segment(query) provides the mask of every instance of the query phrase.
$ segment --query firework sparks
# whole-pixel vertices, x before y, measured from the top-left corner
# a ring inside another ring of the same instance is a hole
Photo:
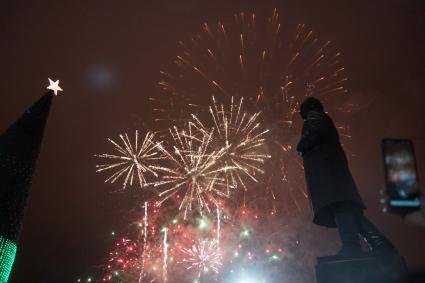
[[[247,187],[243,179],[243,175],[254,181],[259,182],[255,176],[256,173],[264,174],[263,166],[266,159],[271,157],[264,152],[265,136],[269,131],[266,129],[262,129],[259,119],[260,112],[250,115],[243,111],[243,98],[240,98],[240,102],[235,104],[233,96],[231,99],[230,107],[226,110],[223,104],[218,106],[213,96],[213,106],[209,108],[216,135],[212,138],[212,144],[219,148],[224,148],[223,154],[219,160],[224,168],[234,168],[229,170],[224,171],[226,180],[227,188],[237,188],[239,183],[246,191]],[[195,125],[204,133],[208,133],[208,130],[197,116],[192,114]]]
[[[341,53],[335,50],[330,41],[321,41],[313,31],[302,23],[292,28],[288,25],[283,25],[276,9],[270,17],[262,17],[255,14],[240,13],[235,15],[233,22],[219,22],[215,24],[204,24],[199,32],[188,40],[179,42],[179,53],[171,66],[161,72],[160,95],[150,98],[160,128],[162,121],[179,121],[189,118],[187,113],[202,112],[205,97],[199,94],[211,94],[219,101],[225,101],[234,96],[239,97],[243,95],[246,99],[245,105],[261,113],[262,124],[267,125],[269,141],[264,141],[272,156],[271,163],[273,173],[266,176],[268,180],[261,181],[273,185],[264,189],[273,201],[276,197],[275,184],[280,183],[285,189],[283,199],[287,211],[297,211],[308,210],[308,203],[304,186],[303,168],[297,164],[298,157],[294,149],[294,145],[298,138],[301,119],[296,120],[300,103],[308,96],[314,96],[329,102],[329,111],[342,111],[333,108],[332,103],[348,92],[345,86],[347,81],[341,59]],[[226,171],[226,178],[231,187],[239,185],[246,188],[244,177],[255,181],[264,169],[260,160],[265,160],[264,156],[249,160],[242,159],[237,155],[238,159],[227,159],[228,165],[239,169]],[[215,136],[222,139],[226,149],[226,140],[235,147],[229,132],[236,123],[238,105],[234,104],[235,108],[227,110],[214,106],[210,108],[211,117],[215,118]],[[251,126],[260,118],[254,114]],[[263,136],[259,136],[257,145],[260,147]],[[195,124],[201,127],[194,116]],[[246,116],[246,125],[251,117]],[[229,153],[233,147],[227,147]]]
[[[215,25],[204,24],[200,32],[189,40],[179,42],[180,51],[173,63],[167,70],[160,73],[162,78],[158,84],[162,92],[160,96],[149,98],[157,114],[156,121],[177,121],[182,117],[182,112],[191,113],[202,104],[202,93],[210,93],[219,98],[243,95],[263,109],[279,111],[281,123],[290,123],[300,101],[310,95],[325,97],[347,92],[345,85],[347,79],[340,61],[341,53],[333,50],[330,41],[321,42],[314,33],[303,24],[298,25],[292,30],[283,30],[279,16],[276,9],[268,19],[242,13],[236,14],[234,22],[225,23],[219,22]]]
[[[127,133],[119,136],[122,143],[122,145],[108,137],[108,140],[114,147],[116,154],[99,154],[94,156],[107,160],[107,163],[96,165],[96,172],[111,171],[113,172],[111,176],[106,179],[105,182],[113,183],[122,177],[123,181],[123,190],[129,185],[132,186],[136,177],[141,188],[150,184],[147,175],[153,176],[154,178],[158,177],[157,170],[158,172],[159,167],[153,164],[159,160],[165,159],[164,158],[158,149],[159,143],[154,143],[154,134],[149,132],[146,135],[142,143],[140,145],[138,132],[136,129],[134,143],[131,142]]]
[[[298,279],[293,282],[310,282],[304,274],[315,266],[312,250],[316,247],[301,212],[308,212],[308,204],[304,181],[303,167],[294,149],[294,143],[298,140],[301,120],[297,118],[300,103],[310,95],[326,101],[327,111],[340,113],[344,110],[334,106],[341,101],[333,99],[347,93],[344,69],[340,61],[341,53],[335,52],[329,41],[321,41],[303,24],[292,29],[287,25],[282,25],[276,10],[267,19],[253,14],[236,14],[233,22],[220,22],[216,25],[204,24],[201,31],[189,40],[179,42],[180,50],[171,67],[161,72],[160,95],[150,98],[160,131],[170,127],[170,122],[186,124],[183,130],[172,127],[169,131],[171,136],[160,143],[146,137],[150,141],[143,151],[136,141],[133,145],[127,135],[120,136],[122,143],[111,142],[119,155],[96,155],[112,162],[98,166],[98,171],[114,170],[113,175],[105,181],[113,183],[122,177],[124,188],[138,181],[141,186],[154,185],[159,197],[149,207],[149,224],[147,205],[135,242],[124,239],[117,248],[118,253],[111,254],[111,265],[107,275],[113,279],[116,269],[127,282],[191,282],[194,278],[189,269],[196,274],[195,282],[208,282],[212,279],[227,278],[236,266],[281,265],[279,271],[289,266]],[[282,226],[273,217],[279,210],[284,212],[295,213],[300,217],[286,217]],[[175,202],[183,216],[175,214],[175,206],[161,205],[167,201]],[[206,96],[213,96],[213,102],[209,108],[205,105]],[[197,218],[191,211],[197,211],[203,217]],[[137,155],[138,151],[147,153],[142,157]],[[304,231],[295,237],[293,231]],[[336,118],[338,129],[342,127]],[[305,246],[307,241],[313,246]],[[341,138],[347,136],[343,131]],[[239,194],[243,190],[243,199]]]
[[[174,142],[172,151],[167,150],[164,146],[158,145],[159,150],[166,156],[173,165],[167,168],[161,168],[165,173],[159,181],[154,184],[157,187],[166,187],[158,194],[161,199],[160,204],[169,199],[174,197],[180,201],[179,210],[184,210],[184,218],[186,219],[188,212],[192,210],[195,205],[197,210],[201,215],[206,211],[211,213],[210,202],[217,206],[219,205],[218,197],[229,197],[223,190],[226,186],[221,177],[220,179],[220,172],[231,169],[230,167],[223,167],[219,165],[217,161],[224,153],[224,148],[217,151],[210,151],[210,143],[213,135],[213,131],[206,134],[199,131],[194,127],[192,123],[189,123],[187,132],[183,130],[181,132],[175,127],[170,130],[171,135]]]
[[[200,277],[202,273],[206,273],[210,271],[210,270],[218,274],[220,268],[222,265],[220,252],[219,251],[217,242],[214,240],[207,240],[199,240],[189,248],[181,248],[182,253],[186,256],[181,262],[186,265],[187,265],[187,269],[196,269],[198,272],[198,277]]]

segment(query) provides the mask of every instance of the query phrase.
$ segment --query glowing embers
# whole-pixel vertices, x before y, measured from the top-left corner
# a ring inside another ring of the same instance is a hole
[[[17,249],[17,247],[15,243],[7,239],[0,236],[0,282],[3,283],[7,282],[14,262]]]

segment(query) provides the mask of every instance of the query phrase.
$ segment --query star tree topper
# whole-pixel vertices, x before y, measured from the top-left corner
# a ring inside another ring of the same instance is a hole
[[[53,90],[55,96],[56,95],[57,95],[58,90],[59,91],[63,91],[59,86],[59,80],[56,80],[55,82],[49,78],[48,77],[49,83],[50,84],[47,88],[47,89],[52,90]]]

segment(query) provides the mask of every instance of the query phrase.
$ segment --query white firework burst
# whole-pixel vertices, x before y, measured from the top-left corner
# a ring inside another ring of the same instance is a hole
[[[216,150],[211,150],[210,143],[213,136],[213,131],[206,133],[197,130],[191,122],[188,125],[188,131],[179,131],[175,126],[170,131],[173,143],[172,150],[168,150],[161,144],[158,145],[159,150],[169,159],[171,165],[161,169],[166,173],[154,185],[160,189],[159,196],[161,199],[159,205],[171,198],[180,202],[179,209],[184,211],[184,218],[186,219],[188,212],[196,209],[202,216],[204,212],[211,212],[211,204],[219,207],[219,198],[228,197],[224,180],[220,177],[220,173],[231,168],[221,166],[217,161],[225,152],[224,148]]]
[[[186,269],[196,269],[198,272],[198,276],[203,273],[211,271],[218,273],[222,265],[221,259],[222,260],[217,241],[213,240],[200,239],[193,244],[190,248],[182,248],[181,250],[185,257],[182,259],[181,263],[186,265]]]
[[[224,168],[231,168],[224,171],[226,182],[228,189],[233,188],[237,188],[240,184],[246,191],[247,187],[243,178],[246,177],[258,183],[255,173],[264,174],[263,166],[266,159],[270,158],[270,155],[266,153],[265,146],[266,141],[265,137],[269,130],[263,128],[259,120],[260,112],[250,115],[243,110],[243,97],[239,99],[239,103],[235,103],[233,96],[229,107],[225,108],[223,104],[218,106],[214,97],[212,97],[213,105],[209,107],[209,110],[215,134],[212,140],[213,146],[225,149],[219,160]],[[197,116],[192,114],[195,126],[203,132],[207,134],[208,130]]]
[[[115,141],[110,138],[107,139],[113,146],[116,152],[115,154],[96,154],[95,156],[105,160],[105,163],[96,165],[96,172],[110,171],[112,173],[109,177],[105,179],[105,182],[115,183],[119,179],[123,179],[122,185],[124,189],[134,184],[136,178],[141,188],[152,184],[148,178],[157,178],[160,167],[154,164],[160,160],[166,159],[165,158],[158,149],[160,143],[154,141],[154,134],[148,131],[141,143],[139,141],[139,134],[136,129],[134,143],[131,142],[127,133],[119,135],[121,143]]]

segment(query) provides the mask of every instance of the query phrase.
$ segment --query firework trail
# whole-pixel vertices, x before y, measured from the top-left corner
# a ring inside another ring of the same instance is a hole
[[[166,228],[164,228],[164,232],[163,247],[163,274],[162,279],[163,277],[163,283],[166,283],[168,280],[168,246],[167,239],[168,229]]]
[[[155,165],[159,160],[163,160],[164,158],[158,149],[159,143],[154,142],[154,134],[149,132],[148,132],[140,145],[138,132],[136,129],[134,143],[131,142],[127,133],[119,136],[122,143],[122,145],[108,137],[108,140],[114,147],[116,154],[96,154],[95,156],[107,161],[104,163],[96,166],[96,172],[110,171],[114,172],[104,181],[107,182],[113,183],[121,177],[123,180],[123,190],[129,185],[132,186],[135,178],[137,178],[141,188],[150,185],[148,178],[150,177],[157,178],[159,167]]]
[[[103,281],[108,282],[127,282],[131,283],[162,282],[164,278],[164,228],[168,227],[164,223],[164,215],[169,211],[160,211],[155,202],[145,202],[142,208],[142,217],[139,216],[139,212],[135,215],[131,216],[130,218],[134,217],[136,221],[133,221],[131,226],[128,227],[127,236],[114,238],[114,245],[109,254],[109,258],[104,272]],[[169,243],[169,229],[167,232],[167,252]],[[169,261],[167,254],[167,262]]]
[[[221,217],[220,212],[220,210],[217,206],[217,234],[216,238],[217,244],[218,249],[219,249],[220,241],[220,230],[221,226],[220,217]]]
[[[142,260],[141,269],[140,271],[138,283],[142,283],[143,278],[144,276],[145,270],[146,252],[147,248],[148,228],[148,202],[145,201],[144,206],[143,228],[143,245]]]
[[[226,190],[226,185],[222,178],[220,178],[220,173],[233,168],[220,166],[217,161],[224,155],[224,148],[214,151],[210,151],[210,143],[213,136],[213,131],[206,133],[197,130],[190,122],[187,131],[184,130],[180,131],[175,127],[169,130],[173,141],[172,150],[168,150],[162,145],[158,145],[159,150],[169,159],[171,165],[166,168],[162,167],[164,174],[154,185],[160,189],[159,196],[162,200],[158,201],[160,205],[172,197],[179,202],[179,210],[184,210],[184,218],[186,219],[189,212],[195,209],[202,215],[206,212],[211,213],[211,204],[218,207],[220,198],[228,197]]]
[[[217,212],[217,218],[213,217],[192,218],[185,221],[181,218],[177,217],[168,211],[159,211],[154,204],[148,206],[149,217],[147,246],[143,236],[136,237],[137,241],[130,241],[131,237],[120,238],[117,242],[117,248],[112,252],[107,274],[104,281],[114,282],[229,282],[223,279],[239,268],[254,268],[262,272],[269,273],[274,267],[284,271],[284,276],[290,275],[298,279],[298,274],[304,274],[306,270],[307,254],[300,253],[299,243],[300,237],[295,237],[291,227],[287,228],[280,226],[276,229],[276,223],[271,223],[254,211],[246,210],[240,211],[240,216],[229,216],[221,210]],[[145,231],[145,225],[142,219],[138,226],[141,231]],[[140,278],[140,269],[144,263],[143,279]],[[299,233],[306,234],[302,227],[305,223],[300,224]],[[283,282],[299,282],[301,281],[288,281],[286,277],[282,277]]]

